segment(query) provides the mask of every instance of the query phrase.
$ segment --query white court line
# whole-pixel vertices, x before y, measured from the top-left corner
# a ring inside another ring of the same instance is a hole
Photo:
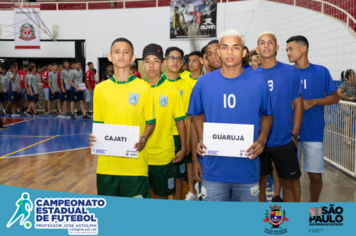
[[[4,157],[3,159],[9,158],[22,157],[27,156],[40,155],[49,154],[61,152],[71,151],[85,149],[90,148],[88,147],[84,147],[82,148],[78,148],[65,150],[59,151],[50,152],[42,153],[32,154],[26,155],[12,156]]]

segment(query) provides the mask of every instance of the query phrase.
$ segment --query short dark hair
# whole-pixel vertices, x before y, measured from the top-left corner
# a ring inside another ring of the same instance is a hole
[[[80,64],[82,63],[78,60],[75,60],[73,64],[77,64],[80,63]]]
[[[95,75],[97,71],[97,70],[94,68],[93,71]]]
[[[49,63],[48,62],[47,67],[52,65],[53,64]]]
[[[93,64],[92,62],[88,62],[87,65],[89,66]]]
[[[131,68],[138,69],[138,67],[136,63],[134,62],[133,61],[130,65]]]
[[[54,62],[53,61],[52,66],[58,65],[58,63]]]
[[[33,64],[32,63],[29,67],[29,71],[31,72],[32,70],[36,68],[37,67]]]
[[[16,64],[11,64],[10,68],[15,68],[16,66]]]
[[[109,66],[114,66],[111,64],[112,63],[108,64],[106,68],[111,67]]]
[[[254,49],[249,52],[250,57],[251,57],[255,55],[259,56],[258,55],[258,54],[256,50]]]
[[[62,63],[64,64],[65,63],[69,61],[67,60],[63,60]]]
[[[177,47],[170,47],[166,49],[165,53],[165,57],[168,57],[171,52],[173,51],[177,51],[181,54],[182,58],[184,57],[184,53],[183,50]]]
[[[113,41],[110,48],[111,51],[111,49],[115,43],[120,42],[124,42],[128,43],[131,47],[133,52],[134,52],[134,48],[132,42],[125,38],[120,37],[122,38],[118,38]]]
[[[205,46],[207,47],[213,44],[219,44],[219,41],[217,40],[212,40]]]
[[[201,55],[204,55],[206,53],[207,45],[205,46],[201,49]]]
[[[299,35],[291,37],[286,41],[287,43],[295,41],[296,43],[306,45],[308,50],[309,48],[309,43],[306,37]]]
[[[199,51],[193,51],[189,54],[189,58],[191,56],[197,56],[201,58],[202,57],[202,53]]]
[[[247,46],[243,46],[245,47],[243,48],[247,50],[247,53],[249,53],[249,50]]]
[[[27,64],[23,64],[23,67],[28,67],[28,65]]]

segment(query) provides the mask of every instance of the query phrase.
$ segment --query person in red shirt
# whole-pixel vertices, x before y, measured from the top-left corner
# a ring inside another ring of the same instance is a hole
[[[49,62],[49,64],[47,64],[47,70],[43,72],[42,79],[43,86],[43,90],[45,97],[45,108],[47,112],[46,114],[48,114],[51,112],[47,110],[48,105],[49,101],[50,103],[49,98],[49,94],[48,79],[48,75],[51,70],[52,70],[52,66]]]
[[[138,70],[136,63],[132,62],[134,63],[131,63],[130,67],[132,68],[130,69],[132,73],[133,74],[138,78],[142,79],[141,78],[141,75],[139,71]]]
[[[21,109],[26,107],[27,95],[28,90],[27,85],[27,83],[25,81],[26,76],[29,72],[28,69],[28,65],[23,65],[23,70],[20,70],[16,73],[18,73],[20,77],[21,93],[21,105],[18,109],[19,113],[21,110]]]
[[[215,7],[213,10],[205,12],[200,12],[198,6],[194,6],[194,11],[192,12],[188,12],[188,11],[191,6],[191,4],[188,5],[190,6],[186,9],[185,14],[189,15],[193,15],[194,20],[195,32],[196,34],[200,34],[200,26],[199,28],[201,21],[201,16],[211,13],[213,11],[215,11]]]
[[[94,115],[89,110],[91,106],[92,108],[93,95],[93,91],[95,87],[95,75],[93,70],[94,68],[94,66],[92,62],[88,62],[87,64],[88,66],[88,70],[85,74],[85,80],[86,88],[87,90],[85,91],[86,109],[88,115],[90,116]]]

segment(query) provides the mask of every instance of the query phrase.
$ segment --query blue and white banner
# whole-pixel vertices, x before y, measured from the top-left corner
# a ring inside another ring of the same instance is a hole
[[[325,235],[354,235],[354,213],[356,209],[356,203],[249,203],[182,201],[143,199],[99,196],[28,189],[0,185],[0,235],[49,235],[53,236],[60,235],[167,235],[255,235],[294,235],[298,236],[310,234]]]

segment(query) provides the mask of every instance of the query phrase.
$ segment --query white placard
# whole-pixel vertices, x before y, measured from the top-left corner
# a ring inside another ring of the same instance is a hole
[[[138,158],[138,152],[134,149],[134,145],[139,141],[140,130],[140,126],[133,126],[117,125],[97,123],[93,123],[93,128],[92,133],[96,138],[97,141],[95,142],[91,153],[94,154],[114,156],[134,158]]]
[[[79,83],[78,85],[80,90],[86,90],[86,86],[85,83]]]
[[[241,157],[248,158],[246,152],[249,147],[253,144],[254,140],[254,125],[231,124],[217,123],[204,123],[203,142],[207,148],[205,155],[210,156],[218,156],[237,157]]]
[[[22,7],[17,5],[14,5],[14,33],[15,49],[40,49],[40,28],[38,25],[40,22],[40,8],[40,4],[32,4],[30,5],[22,4],[21,3]],[[27,16],[30,15],[31,19]]]

